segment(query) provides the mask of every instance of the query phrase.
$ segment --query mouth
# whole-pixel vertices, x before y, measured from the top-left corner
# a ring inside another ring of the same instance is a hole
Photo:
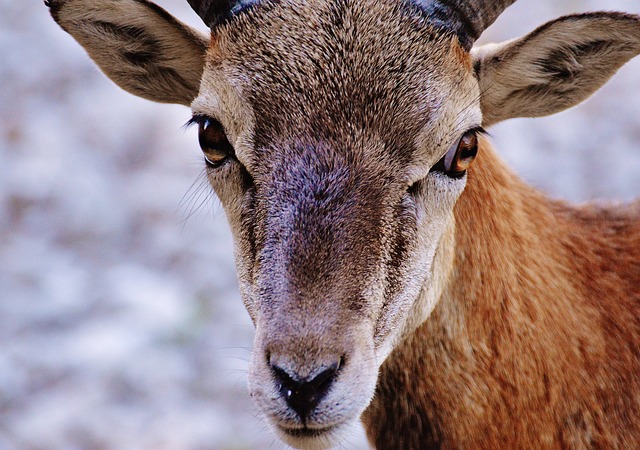
[[[311,428],[307,427],[299,428],[286,428],[278,425],[278,430],[281,434],[281,438],[288,444],[295,448],[302,449],[315,450],[326,449],[331,447],[336,444],[337,433],[339,426],[332,426],[321,428]]]
[[[279,428],[281,432],[295,439],[312,439],[326,436],[332,433],[336,429],[335,425],[330,427],[322,428],[310,428],[306,427],[302,428],[297,428],[293,429],[280,427]]]

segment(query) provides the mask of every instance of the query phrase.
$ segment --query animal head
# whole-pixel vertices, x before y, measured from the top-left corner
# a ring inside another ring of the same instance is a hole
[[[374,396],[378,370],[395,345],[426,320],[440,298],[454,267],[455,227],[453,208],[463,191],[475,157],[482,157],[483,127],[512,117],[548,115],[577,104],[601,86],[620,66],[640,51],[640,24],[636,17],[612,12],[569,16],[548,23],[521,39],[473,49],[474,42],[512,1],[360,0],[300,0],[188,1],[211,29],[208,35],[195,31],[147,0],[48,0],[55,20],[81,43],[106,74],[127,91],[154,101],[185,104],[192,108],[210,184],[222,202],[234,236],[237,268],[242,298],[257,329],[248,383],[252,397],[277,433],[292,446],[309,448],[330,446],[360,416]]]

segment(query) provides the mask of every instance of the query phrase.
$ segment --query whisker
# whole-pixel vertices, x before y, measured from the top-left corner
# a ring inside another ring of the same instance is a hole
[[[215,195],[208,182],[205,168],[194,181],[183,196],[179,204],[178,210],[183,209],[187,211],[181,222],[184,227],[189,219],[200,213],[209,204],[209,212],[213,214],[215,205],[218,203]]]

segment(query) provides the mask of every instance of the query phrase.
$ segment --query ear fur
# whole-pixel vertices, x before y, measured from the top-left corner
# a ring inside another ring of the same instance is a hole
[[[556,113],[576,105],[586,99],[598,89],[629,60],[640,53],[640,17],[621,13],[600,12],[566,16],[543,25],[523,38],[499,44],[492,44],[472,49],[472,55],[481,90],[481,106],[484,118],[483,125],[488,126],[509,118],[522,117],[539,117]]]
[[[107,76],[122,88],[133,94],[153,101],[189,105],[198,94],[204,63],[205,52],[208,46],[208,37],[182,23],[158,6],[146,0],[49,0],[44,2],[49,6],[53,17],[59,25],[79,42]]]

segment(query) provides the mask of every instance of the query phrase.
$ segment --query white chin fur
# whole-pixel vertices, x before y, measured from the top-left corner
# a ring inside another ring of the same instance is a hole
[[[293,435],[286,432],[274,425],[271,425],[283,442],[294,448],[304,450],[323,450],[332,448],[343,443],[348,436],[356,432],[354,430],[358,420],[354,421],[342,424],[332,428],[324,433],[318,435],[306,437]]]

